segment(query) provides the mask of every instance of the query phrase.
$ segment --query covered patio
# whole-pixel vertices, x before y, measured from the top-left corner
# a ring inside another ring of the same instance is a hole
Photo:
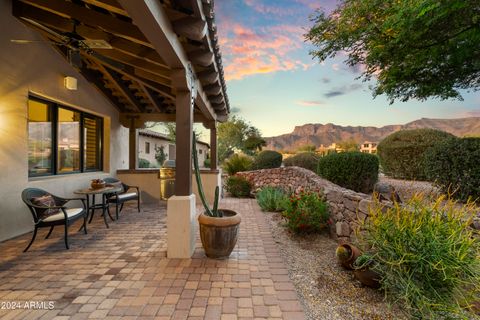
[[[89,227],[89,234],[85,235],[81,232],[72,233],[70,250],[65,250],[61,233],[58,229],[48,240],[37,241],[26,255],[20,251],[29,240],[29,234],[1,243],[2,259],[0,263],[0,301],[4,303],[13,302],[20,303],[22,307],[15,310],[0,310],[0,318],[5,319],[223,319],[305,319],[303,310],[282,259],[261,211],[254,200],[228,198],[223,200],[222,207],[233,209],[243,214],[239,241],[229,260],[214,260],[206,258],[198,238],[192,259],[167,259],[167,249],[166,208],[146,207],[142,213],[137,213],[134,207],[128,207],[119,220],[111,224],[111,228],[107,230],[98,216]],[[37,308],[25,309],[24,302],[37,302]],[[54,306],[49,310],[50,301]]]

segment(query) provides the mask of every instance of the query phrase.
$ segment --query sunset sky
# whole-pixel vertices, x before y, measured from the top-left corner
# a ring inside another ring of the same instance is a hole
[[[426,101],[397,102],[390,106],[384,96],[373,99],[369,84],[356,79],[359,75],[358,70],[350,68],[343,63],[346,57],[338,56],[321,64],[309,55],[310,45],[304,41],[303,35],[310,24],[309,17],[319,6],[331,11],[335,6],[336,0],[216,0],[215,7],[225,74],[232,113],[242,117],[261,130],[263,136],[271,136],[291,132],[295,126],[310,123],[333,123],[341,125],[383,126],[389,124],[401,124],[424,117],[435,118],[454,118],[472,116],[480,116],[480,92],[473,93],[463,92],[464,101],[431,99]]]

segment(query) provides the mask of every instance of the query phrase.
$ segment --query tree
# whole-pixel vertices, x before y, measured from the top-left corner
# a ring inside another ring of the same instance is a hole
[[[162,166],[168,155],[165,151],[165,149],[163,145],[159,146],[155,146],[155,158],[160,166]]]
[[[256,128],[237,116],[233,116],[228,121],[219,124],[217,129],[218,137],[218,157],[220,161],[222,161],[232,155],[236,151],[241,151],[246,154],[252,155],[258,151],[261,151],[266,144],[265,140],[261,136],[260,131]]]
[[[316,146],[312,144],[305,144],[307,145],[303,145],[297,148],[297,152],[315,152],[316,150]]]
[[[364,70],[360,77],[367,81],[376,76],[377,82],[373,89],[374,96],[386,94],[392,104],[397,99],[404,101],[414,98],[423,100],[429,97],[437,97],[443,99],[453,98],[462,99],[458,89],[469,89],[478,90],[480,86],[480,7],[477,0],[403,0],[399,1],[387,0],[343,0],[333,12],[328,15],[324,12],[318,10],[313,20],[315,24],[306,35],[306,39],[312,42],[318,48],[310,53],[322,61],[343,51],[347,56],[346,63],[350,66],[363,66]]]
[[[359,146],[357,142],[356,141],[352,139],[347,139],[349,140],[345,140],[338,143],[337,144],[339,148],[346,152],[351,151],[357,151],[359,150]]]

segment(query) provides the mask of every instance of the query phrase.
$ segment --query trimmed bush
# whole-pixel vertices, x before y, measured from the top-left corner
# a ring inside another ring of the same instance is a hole
[[[256,157],[253,164],[253,169],[258,170],[262,169],[266,169],[277,168],[281,166],[282,162],[282,155],[279,153],[275,151],[269,150],[265,150],[261,152],[256,156]]]
[[[395,178],[415,180],[426,180],[424,158],[425,152],[436,144],[454,137],[453,135],[439,130],[431,129],[415,129],[413,130],[401,130],[390,135],[381,141],[377,147],[377,151],[380,158],[380,163],[385,174]]]
[[[151,163],[147,160],[142,158],[139,158],[138,163],[138,167],[141,168],[149,168],[151,167]]]
[[[318,162],[320,158],[319,156],[312,152],[303,152],[295,155],[284,160],[284,166],[296,166],[304,168],[315,172],[317,168]]]
[[[322,199],[320,195],[316,193],[306,191],[302,191],[297,194],[291,194],[287,207],[283,213],[283,217],[287,219],[287,227],[292,231],[298,234],[301,233],[307,233],[318,232],[326,228],[329,222],[329,214],[326,202]]]
[[[279,212],[284,211],[287,207],[288,202],[289,198],[286,192],[279,188],[268,186],[258,191],[256,195],[257,202],[263,211],[275,212]]]
[[[237,172],[248,171],[252,169],[252,166],[253,162],[252,158],[246,155],[242,154],[234,154],[229,158],[224,161],[223,168],[229,175],[233,175],[237,173]]]
[[[402,303],[402,308],[414,319],[470,319],[463,308],[478,299],[480,288],[480,240],[469,226],[471,222],[466,217],[471,216],[474,209],[473,205],[461,206],[452,201],[446,201],[443,196],[432,202],[417,196],[408,201],[405,206],[383,207],[377,202],[369,209],[369,217],[362,227],[362,232],[358,232],[360,247],[372,256],[373,262],[370,267],[380,274],[380,282],[387,299],[393,304]]]
[[[452,196],[458,199],[465,201],[470,197],[474,200],[480,198],[480,138],[456,138],[443,141],[427,151],[425,155],[425,173],[430,180],[436,182],[443,192],[451,194],[453,192]]]
[[[250,196],[250,194],[252,186],[250,182],[245,178],[240,176],[229,176],[226,182],[226,189],[232,196],[237,198],[248,197]]]
[[[332,153],[321,158],[318,163],[317,174],[326,179],[338,185],[358,192],[369,193],[373,191],[374,186],[378,179],[379,163],[378,157],[372,154],[357,152],[346,152],[342,153]]]

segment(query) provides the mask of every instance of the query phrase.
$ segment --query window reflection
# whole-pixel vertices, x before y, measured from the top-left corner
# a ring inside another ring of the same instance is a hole
[[[57,158],[58,172],[63,173],[80,171],[80,112],[78,112],[62,108],[58,108],[58,151]]]
[[[49,104],[33,100],[28,100],[28,160],[29,176],[34,176],[48,174],[52,174],[52,129],[51,108]]]

